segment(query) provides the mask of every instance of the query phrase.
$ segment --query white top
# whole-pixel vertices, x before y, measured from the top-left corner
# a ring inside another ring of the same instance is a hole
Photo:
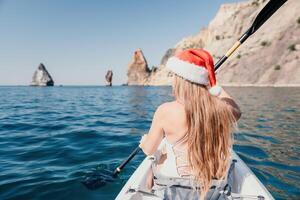
[[[162,164],[158,170],[159,173],[164,176],[171,177],[177,177],[190,176],[189,166],[187,156],[187,150],[181,146],[181,147],[179,146],[185,142],[186,142],[187,137],[187,133],[186,135],[173,144],[170,143],[167,139],[168,138],[164,138],[164,142],[167,155],[167,157],[163,164]]]

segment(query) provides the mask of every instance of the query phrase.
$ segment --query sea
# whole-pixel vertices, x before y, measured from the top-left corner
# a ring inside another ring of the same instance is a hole
[[[0,199],[18,199],[23,200],[46,199],[95,199],[99,200],[114,199],[133,172],[145,157],[141,152],[124,168],[119,177],[99,188],[89,189],[82,184],[85,179],[103,168],[112,170],[126,158],[137,145],[142,135],[148,132],[155,109],[164,102],[173,100],[171,87],[138,87],[116,86],[111,87],[99,86],[29,87],[23,86],[0,86]],[[300,199],[300,88],[246,87],[227,87],[226,89],[240,106],[243,114],[238,124],[238,129],[234,134],[235,140],[234,149],[276,199]]]

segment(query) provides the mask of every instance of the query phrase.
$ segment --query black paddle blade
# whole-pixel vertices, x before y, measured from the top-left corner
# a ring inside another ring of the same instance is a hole
[[[288,0],[270,0],[260,12],[257,16],[250,29],[249,34],[250,35],[257,31],[276,11]]]
[[[108,183],[115,181],[116,177],[112,171],[108,169],[106,169],[102,166],[101,166],[92,172],[87,174],[86,176],[81,182],[85,187],[91,190],[94,190],[104,186]]]

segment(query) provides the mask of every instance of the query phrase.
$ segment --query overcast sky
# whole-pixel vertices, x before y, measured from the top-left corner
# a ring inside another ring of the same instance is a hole
[[[222,3],[237,2],[238,0],[192,0],[186,1],[176,0],[46,0],[0,0],[0,85],[28,85],[31,81],[33,73],[40,63],[43,62],[54,79],[56,85],[95,85],[104,84],[104,77],[107,70],[112,69],[114,73],[113,84],[121,84],[126,82],[126,76],[127,66],[135,49],[142,48],[150,68],[154,65],[158,65],[166,50],[174,45],[184,37],[198,33],[201,27],[206,26],[216,13]]]

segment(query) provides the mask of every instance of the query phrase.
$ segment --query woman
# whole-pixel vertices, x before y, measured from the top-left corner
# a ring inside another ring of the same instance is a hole
[[[191,180],[197,185],[200,190],[200,198],[203,199],[210,187],[213,179],[225,179],[231,160],[230,150],[232,145],[232,128],[241,115],[240,109],[231,97],[219,85],[217,87],[212,56],[207,51],[200,49],[189,49],[179,53],[175,56],[170,58],[165,66],[174,73],[173,90],[175,101],[165,103],[159,106],[155,112],[149,133],[143,136],[140,145],[143,151],[147,155],[154,155],[160,143],[164,140],[165,147],[160,158],[155,164],[155,178],[158,182],[161,177],[183,178]]]

